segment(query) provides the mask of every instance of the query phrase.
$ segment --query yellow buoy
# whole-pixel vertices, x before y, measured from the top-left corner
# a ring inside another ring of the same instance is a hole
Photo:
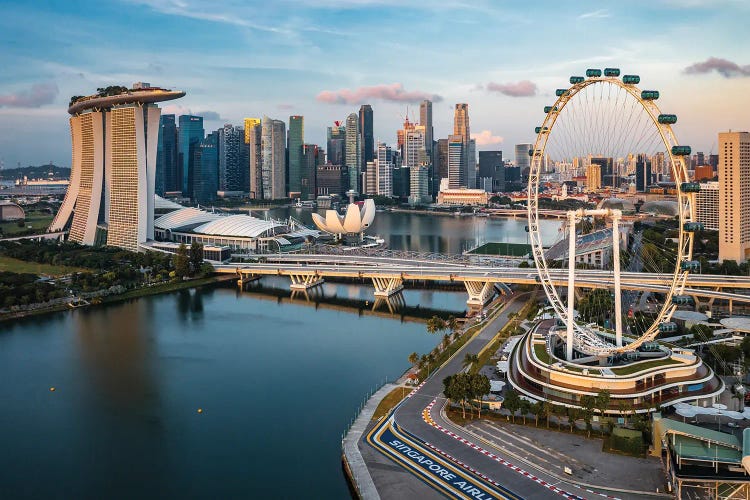
[[[198,408],[197,410],[197,414],[198,412],[199,414],[203,412],[202,408]]]
[[[56,390],[55,387],[50,387],[50,392],[54,392]]]

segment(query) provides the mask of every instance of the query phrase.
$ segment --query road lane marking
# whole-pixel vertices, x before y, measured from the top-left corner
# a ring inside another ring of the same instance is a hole
[[[367,442],[374,447],[381,453],[434,488],[452,497],[470,500],[521,500],[521,498],[499,485],[493,484],[484,480],[467,467],[460,467],[436,454],[436,450],[426,448],[415,438],[405,431],[399,428],[390,417],[372,430],[367,437]]]

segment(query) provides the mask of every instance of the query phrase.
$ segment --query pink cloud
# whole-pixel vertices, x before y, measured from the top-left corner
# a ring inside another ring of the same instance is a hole
[[[46,104],[51,104],[55,99],[59,92],[57,85],[53,82],[36,84],[32,85],[30,89],[18,91],[19,92],[4,95],[0,95],[0,107],[36,108]]]
[[[490,145],[499,144],[503,142],[504,138],[500,136],[492,135],[492,132],[489,130],[483,130],[477,134],[472,134],[472,140],[473,138],[478,146]]]
[[[726,78],[731,78],[737,76],[750,76],[750,65],[746,65],[742,66],[734,62],[722,58],[710,57],[706,61],[695,63],[685,69],[684,72],[688,74],[700,74],[709,73],[714,70]]]
[[[395,102],[416,102],[427,99],[437,102],[441,101],[442,97],[438,95],[420,91],[406,91],[401,83],[392,83],[361,87],[353,90],[349,89],[342,89],[333,91],[325,90],[319,93],[315,98],[319,101],[331,104],[359,104],[369,100],[381,100]]]
[[[536,95],[537,91],[537,85],[528,80],[523,80],[521,81],[502,84],[501,83],[489,82],[487,85],[487,90],[500,93],[512,97],[530,97]]]

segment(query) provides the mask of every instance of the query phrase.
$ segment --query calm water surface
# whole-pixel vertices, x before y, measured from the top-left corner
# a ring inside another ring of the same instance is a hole
[[[0,324],[0,498],[18,498],[257,497],[347,498],[348,492],[340,467],[340,437],[364,395],[388,378],[396,378],[408,367],[407,354],[429,352],[440,339],[426,333],[424,324],[366,315],[373,302],[371,287],[327,283],[310,298],[336,303],[339,298],[360,303],[359,310],[314,306],[314,302],[289,302],[287,292],[282,298],[237,291],[232,285],[173,293],[124,303]],[[373,230],[387,238],[391,247],[427,251],[459,252],[474,240],[523,242],[525,221],[442,217],[379,213]],[[465,294],[460,292],[406,290],[403,297],[408,306],[462,312],[465,308]],[[262,285],[288,290],[287,280],[267,277]]]

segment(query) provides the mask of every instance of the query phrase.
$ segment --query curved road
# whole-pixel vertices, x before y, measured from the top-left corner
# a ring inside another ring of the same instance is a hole
[[[522,498],[533,499],[559,498],[560,494],[483,454],[425,422],[423,418],[423,410],[435,399],[442,401],[443,378],[462,370],[463,357],[467,353],[477,354],[508,321],[509,314],[520,311],[525,302],[514,297],[495,318],[426,381],[424,385],[398,407],[394,414],[394,419],[397,424],[415,437],[433,446],[482,473]],[[456,434],[470,441],[475,440],[472,436],[443,419],[436,407],[431,415],[437,424],[449,428]],[[567,490],[574,496],[578,490],[570,485],[558,484],[560,480],[546,475],[541,471],[533,471],[542,480]],[[503,457],[511,463],[515,460],[510,457]],[[492,450],[496,455],[500,455],[498,451]]]

